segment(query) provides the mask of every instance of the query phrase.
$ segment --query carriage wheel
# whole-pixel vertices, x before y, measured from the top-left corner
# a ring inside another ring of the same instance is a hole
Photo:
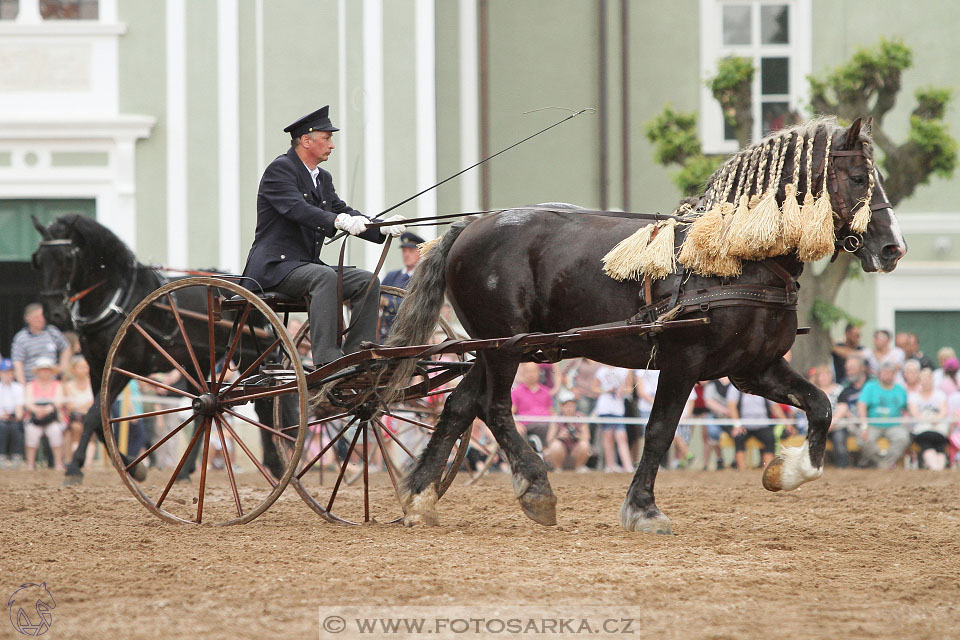
[[[435,397],[445,395],[453,390],[453,386],[432,389],[426,394],[387,404],[376,400],[385,393],[391,367],[389,361],[376,361],[370,369],[344,379],[333,391],[347,397],[341,408],[328,402],[314,407],[307,425],[304,451],[291,484],[313,510],[329,521],[350,524],[374,521],[384,523],[401,521],[404,513],[399,484],[403,476],[432,435],[439,408]],[[455,477],[471,444],[468,434],[458,440],[452,448],[438,488],[439,497],[448,489]],[[437,329],[445,339],[457,337],[451,326],[442,318]],[[404,289],[384,286],[381,294],[404,297]],[[307,337],[309,327],[305,322],[293,341],[298,345]],[[459,357],[446,371],[465,371],[465,358]],[[443,373],[445,365],[438,362],[436,371],[425,375],[432,376]],[[275,405],[275,423],[279,423],[280,409],[278,401]],[[357,403],[357,397],[368,399]]]
[[[243,287],[219,278],[186,278],[158,288],[133,309],[120,328],[108,353],[101,390],[102,421],[108,451],[125,484],[147,509],[168,522],[227,525],[249,522],[265,511],[287,487],[303,448],[307,410],[306,379],[294,346],[281,321],[265,303]],[[267,398],[266,407],[280,394],[296,399],[299,421],[282,432],[264,423],[264,416],[252,417],[252,400]],[[173,430],[156,429],[157,440],[133,459],[121,455],[120,440],[128,442],[137,422],[158,417],[169,420]],[[109,391],[136,380],[143,395],[168,394],[170,407],[146,412],[121,394],[118,411],[112,412],[107,400]],[[262,432],[281,438],[287,446],[277,478],[261,463]],[[137,481],[131,474],[137,465],[163,447],[174,447],[164,453],[177,463],[171,468],[150,471],[145,481]],[[143,375],[143,362],[151,362],[150,371],[176,371],[183,383],[179,388]],[[191,466],[198,472],[190,478]]]

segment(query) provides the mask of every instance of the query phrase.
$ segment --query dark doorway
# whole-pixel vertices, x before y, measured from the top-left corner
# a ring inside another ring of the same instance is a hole
[[[76,213],[93,217],[96,210],[96,200],[87,199],[1,199],[0,204],[0,353],[9,358],[12,336],[23,327],[23,308],[31,302],[39,302],[40,276],[31,268],[30,259],[41,238],[33,226],[31,215],[36,216],[41,223],[48,224],[61,215]]]

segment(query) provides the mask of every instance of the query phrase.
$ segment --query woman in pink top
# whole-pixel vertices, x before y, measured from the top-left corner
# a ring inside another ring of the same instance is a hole
[[[42,436],[46,434],[53,454],[56,470],[61,471],[65,469],[62,461],[63,427],[61,416],[63,401],[61,385],[55,378],[55,365],[52,359],[42,357],[37,359],[34,365],[34,379],[27,384],[25,392],[25,412],[26,416],[25,433],[25,445],[28,470],[34,470],[37,450]]]
[[[518,369],[517,383],[513,388],[511,392],[514,414],[524,416],[544,416],[548,418],[553,415],[553,398],[549,388],[540,384],[540,367],[535,363],[521,363]],[[550,420],[548,419],[541,422],[517,422],[519,432],[535,435],[540,439],[541,445],[545,442]]]

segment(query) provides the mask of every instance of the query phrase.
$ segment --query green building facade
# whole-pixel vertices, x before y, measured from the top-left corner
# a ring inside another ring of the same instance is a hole
[[[667,169],[655,163],[643,126],[666,105],[698,113],[701,140],[707,152],[735,151],[716,105],[704,85],[719,57],[732,53],[753,57],[759,69],[754,89],[757,137],[787,109],[806,109],[806,74],[822,75],[880,37],[901,38],[915,53],[899,99],[883,126],[896,141],[906,136],[913,91],[926,85],[960,88],[955,63],[960,47],[951,31],[960,21],[960,4],[947,0],[844,0],[401,0],[64,0],[59,14],[37,0],[1,0],[0,5],[0,233],[19,233],[0,260],[23,261],[32,249],[25,221],[31,211],[55,216],[65,200],[114,229],[144,261],[177,267],[241,269],[253,236],[257,185],[264,166],[289,146],[282,127],[323,104],[331,104],[337,147],[327,164],[345,201],[371,215],[579,109],[595,108],[400,208],[409,217],[562,200],[593,208],[672,211],[680,197]],[[867,274],[844,285],[839,303],[868,328],[916,328],[960,346],[960,336],[949,337],[960,307],[956,277],[960,270],[960,182],[935,177],[897,208],[910,252],[893,274]],[[353,239],[349,258],[356,264],[374,265],[380,248]],[[945,119],[960,138],[960,101],[954,100]]]

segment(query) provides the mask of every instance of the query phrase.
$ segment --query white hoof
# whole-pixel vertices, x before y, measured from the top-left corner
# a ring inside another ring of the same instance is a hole
[[[419,494],[408,494],[404,496],[405,500],[405,514],[403,522],[407,526],[414,526],[418,525],[431,526],[437,526],[439,522],[435,509],[438,498],[435,484],[430,486]]]
[[[805,441],[801,447],[783,447],[780,453],[764,470],[762,481],[764,488],[774,492],[782,490],[788,491],[793,490],[805,483],[820,478],[823,472],[823,467],[814,467],[809,458],[809,443]]]
[[[621,506],[620,515],[621,526],[627,531],[649,533],[663,535],[673,535],[670,525],[670,520],[664,515],[658,512],[655,517],[646,517],[643,511],[636,509],[626,498]]]

